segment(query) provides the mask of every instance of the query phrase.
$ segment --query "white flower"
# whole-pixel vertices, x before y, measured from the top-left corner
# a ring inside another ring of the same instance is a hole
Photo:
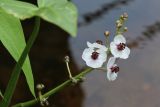
[[[114,81],[117,77],[119,69],[119,68],[115,63],[116,58],[115,57],[111,57],[108,61],[107,66],[107,77],[109,81]]]
[[[89,48],[87,48],[83,51],[82,58],[86,63],[86,65],[93,68],[97,68],[101,67],[106,60],[107,58],[107,52],[106,54],[107,48],[104,46],[99,45],[101,44],[96,43],[90,44],[92,43],[87,42],[87,44]]]
[[[126,46],[126,40],[123,35],[117,35],[116,37],[115,35],[114,41],[110,43],[110,45],[111,53],[112,53],[114,57],[118,58],[127,59],[128,58],[130,53],[130,49]]]
[[[91,43],[87,41],[87,46],[90,48],[94,48],[103,49],[101,50],[107,51],[107,48],[103,45],[99,43],[96,42],[101,42],[99,41],[95,42],[95,43]]]

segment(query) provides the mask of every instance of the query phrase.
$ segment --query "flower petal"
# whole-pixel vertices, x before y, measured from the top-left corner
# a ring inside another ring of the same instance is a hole
[[[98,60],[102,60],[100,61],[105,62],[107,59],[107,54],[104,50],[100,49],[97,50],[97,51],[99,54]]]
[[[120,58],[125,59],[127,59],[128,58],[130,53],[130,49],[128,47],[124,47],[126,48],[121,52],[123,52],[120,57]]]
[[[96,43],[91,43],[87,41],[87,46],[90,48],[94,48],[103,49],[101,50],[107,51],[107,50],[106,46]]]
[[[113,42],[110,43],[110,48],[111,52],[114,57],[119,58],[121,55],[122,51],[118,51],[116,44]]]
[[[102,67],[103,63],[102,61],[98,60],[89,60],[91,61],[86,61],[86,65],[93,68],[98,68]]]
[[[85,61],[90,60],[93,50],[94,52],[93,48],[87,48],[83,51],[82,55],[82,59]]]
[[[103,49],[101,50],[107,51],[107,50],[106,46],[96,43],[93,43],[93,47],[96,48]]]
[[[113,81],[117,78],[118,74],[118,73],[113,72],[113,74],[111,71],[107,71],[107,77],[109,81]]]
[[[114,39],[114,43],[117,44],[122,43],[126,43],[126,40],[124,36],[122,35],[116,35]]]
[[[113,42],[111,42],[110,46],[112,55],[117,58],[127,59],[128,58],[130,53],[130,49],[127,47],[125,47],[125,49],[121,51],[118,51],[116,44]]]
[[[96,60],[92,59],[91,54],[92,56],[92,54],[95,50],[93,49],[95,48],[87,48],[83,51],[82,55],[82,59],[86,62],[86,65],[93,68],[97,68],[101,67],[106,60],[107,58],[107,54],[104,50],[100,49],[97,49],[96,52],[100,53],[99,54],[98,58]]]
[[[92,42],[91,44],[88,40],[87,42],[87,46],[90,47],[88,48],[93,47],[92,44]]]
[[[107,66],[107,70],[111,68],[114,64],[116,60],[116,58],[114,57],[110,57],[110,59],[108,61]]]

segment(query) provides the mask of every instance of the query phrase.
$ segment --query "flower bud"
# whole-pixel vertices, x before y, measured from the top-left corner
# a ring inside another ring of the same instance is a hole
[[[122,26],[122,24],[120,23],[116,25],[118,26],[116,27],[121,28]]]
[[[70,61],[69,56],[65,56],[65,62],[69,62]]]
[[[111,34],[110,33],[109,31],[105,31],[104,35],[107,37]]]
[[[123,16],[124,18],[128,18],[128,14],[126,13],[124,13]]]
[[[124,32],[127,32],[128,30],[128,28],[126,27],[124,27]]]
[[[43,84],[39,84],[36,86],[37,90],[42,91],[40,90],[44,89],[45,86]]]
[[[117,20],[116,23],[117,26],[120,22],[121,24],[120,20]]]

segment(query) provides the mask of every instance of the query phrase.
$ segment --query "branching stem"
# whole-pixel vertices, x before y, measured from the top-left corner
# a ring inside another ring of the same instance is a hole
[[[58,86],[49,91],[41,96],[42,98],[46,98],[52,95],[53,95],[63,89],[67,86],[71,84],[72,84],[72,80],[70,79],[64,82]],[[40,99],[38,98],[36,99],[35,99],[21,103],[11,106],[13,107],[30,107],[34,105],[40,101]],[[88,68],[86,69],[79,74],[74,77],[74,78],[78,80],[79,79],[81,79],[81,77],[85,76],[85,75],[93,70],[93,68]]]

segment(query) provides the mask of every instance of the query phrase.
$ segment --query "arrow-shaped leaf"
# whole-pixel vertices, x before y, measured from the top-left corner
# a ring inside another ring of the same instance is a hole
[[[69,2],[66,0],[38,0],[39,11],[38,15],[43,18],[43,19],[52,23],[55,24],[71,34],[73,36],[75,36],[77,32],[77,10],[75,6],[74,7],[73,3]]]
[[[18,18],[23,20],[27,18],[32,18],[30,17],[35,16],[38,9],[38,7],[32,4],[26,2],[18,1],[13,0],[15,1],[9,0],[11,1],[7,0],[9,1],[5,0],[0,0],[0,5],[1,9],[5,11],[6,13],[11,14]]]

